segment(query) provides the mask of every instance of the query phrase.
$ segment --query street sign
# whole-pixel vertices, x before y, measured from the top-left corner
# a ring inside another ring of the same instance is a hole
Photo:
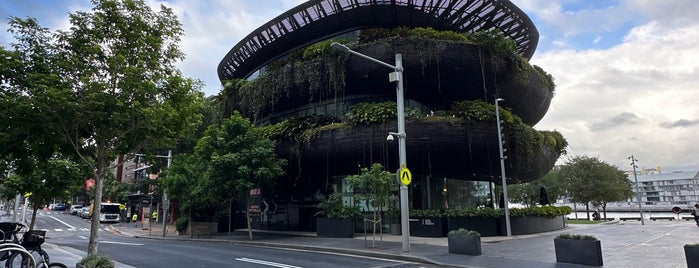
[[[410,171],[407,167],[403,166],[400,170],[400,174],[399,177],[402,184],[406,185],[406,186],[410,184],[412,180],[412,176]]]

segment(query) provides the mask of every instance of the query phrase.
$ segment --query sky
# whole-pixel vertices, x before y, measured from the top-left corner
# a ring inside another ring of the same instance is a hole
[[[568,154],[560,158],[557,164],[563,164],[572,157],[581,156],[596,157],[623,170],[631,170],[631,155],[638,159],[637,168],[652,168],[661,167],[664,173],[675,171],[699,171],[699,141],[699,49],[699,1],[693,0],[658,1],[654,0],[511,0],[532,19],[540,34],[539,46],[530,63],[540,66],[554,77],[557,88],[547,115],[534,127],[539,130],[558,130],[569,141]],[[221,89],[216,70],[218,63],[234,45],[253,30],[275,17],[304,1],[300,0],[145,0],[154,9],[163,4],[173,9],[183,25],[185,34],[179,47],[188,55],[178,66],[185,76],[205,81],[204,91],[207,96],[216,95]],[[42,26],[52,30],[68,28],[68,13],[91,10],[90,0],[0,0],[0,45],[7,48],[14,40],[7,30],[7,20],[10,16],[36,18]]]

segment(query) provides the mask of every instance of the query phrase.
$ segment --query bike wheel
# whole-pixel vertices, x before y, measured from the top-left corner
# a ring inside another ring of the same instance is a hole
[[[16,251],[12,252],[8,258],[5,264],[5,268],[23,268],[30,267],[30,262],[34,262],[37,264],[49,263],[49,256],[47,252],[42,249],[36,250],[28,250],[34,259],[30,261],[29,258],[20,252]]]

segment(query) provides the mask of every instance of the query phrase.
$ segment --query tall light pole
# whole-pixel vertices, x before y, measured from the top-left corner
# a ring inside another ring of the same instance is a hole
[[[505,100],[501,98],[497,98],[495,101],[496,112],[496,116],[498,135],[499,153],[500,159],[501,173],[503,193],[506,227],[507,236],[511,238],[511,228],[509,210],[507,189],[504,160],[505,160],[503,145],[501,126],[499,108],[498,102]]]
[[[631,165],[633,169],[633,171],[635,182],[637,196],[639,211],[642,225],[644,225],[644,215],[641,204],[641,200],[640,189],[638,185],[638,183],[636,171],[637,165],[636,166],[637,158],[636,160],[632,154],[631,156],[627,158],[631,160]]]
[[[397,109],[398,133],[390,133],[388,135],[397,136],[399,141],[399,161],[400,169],[407,168],[406,153],[406,141],[404,107],[403,82],[403,76],[402,57],[400,53],[395,54],[395,65],[389,64],[350,49],[346,46],[335,42],[332,42],[331,47],[340,51],[352,54],[387,67],[395,71],[389,74],[389,82],[397,82]],[[400,183],[400,190],[401,223],[402,239],[402,248],[404,252],[410,252],[408,212],[408,198],[407,185]]]

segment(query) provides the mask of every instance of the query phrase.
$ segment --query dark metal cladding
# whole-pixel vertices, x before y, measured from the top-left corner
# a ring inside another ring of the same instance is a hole
[[[450,30],[460,32],[472,32],[483,30],[499,29],[508,37],[516,42],[518,50],[523,57],[530,58],[534,53],[538,42],[539,34],[529,17],[508,0],[309,0],[266,23],[244,38],[230,50],[219,64],[218,69],[219,79],[223,80],[247,77],[261,67],[295,49],[344,33],[360,29],[381,27],[388,28],[400,26],[415,27],[430,27],[440,30]]]

